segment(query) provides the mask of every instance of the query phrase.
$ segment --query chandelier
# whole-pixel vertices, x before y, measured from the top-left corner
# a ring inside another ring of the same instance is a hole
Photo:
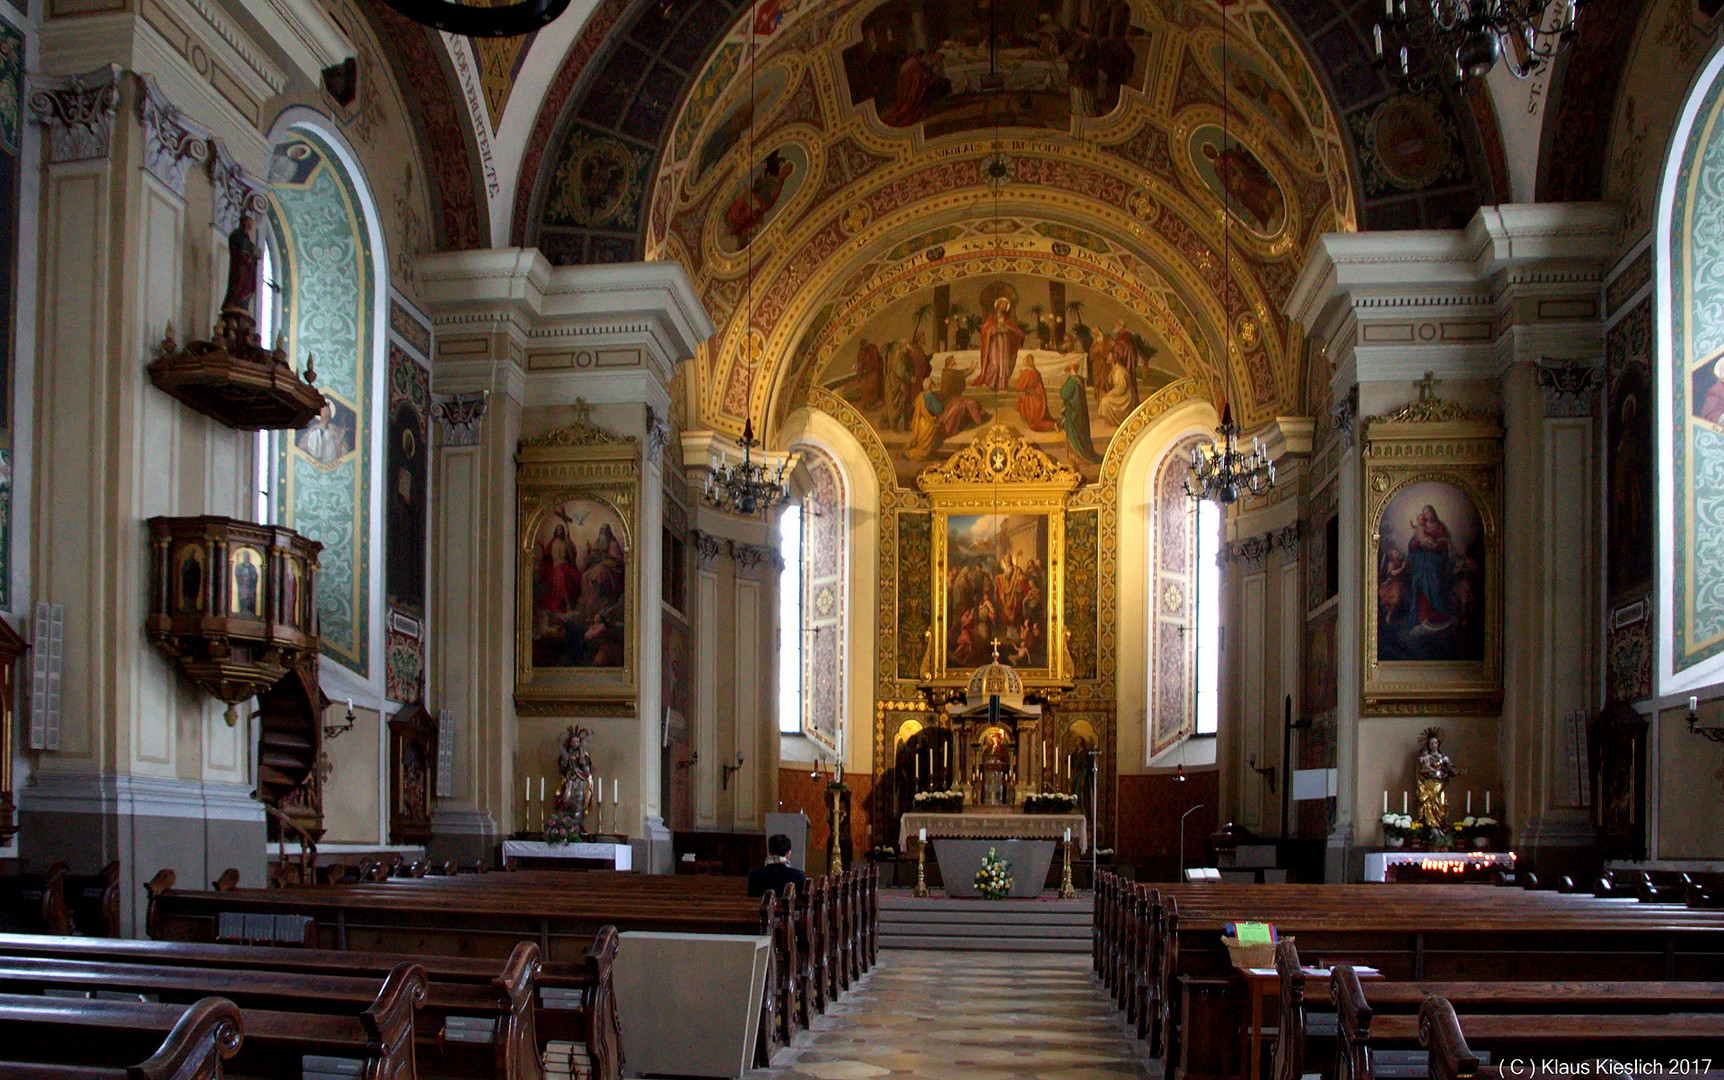
[[[761,445],[754,435],[750,420],[745,422],[745,432],[739,443],[743,449],[743,460],[736,464],[720,463],[709,472],[704,491],[704,502],[718,509],[744,516],[767,513],[789,499],[791,493],[784,481],[785,462],[781,462],[775,472],[768,463],[752,461],[752,449]]]
[[[1459,88],[1469,78],[1484,78],[1502,58],[1515,78],[1525,79],[1545,69],[1549,62],[1577,36],[1577,19],[1582,0],[1384,0],[1384,20],[1374,27],[1375,67],[1403,89],[1423,89],[1442,81]]]
[[[1272,489],[1275,482],[1274,467],[1265,450],[1254,436],[1249,455],[1239,449],[1240,428],[1233,420],[1230,402],[1224,399],[1217,441],[1192,448],[1189,464],[1190,471],[1184,482],[1185,493],[1195,501],[1209,500],[1222,507],[1235,503],[1242,493],[1258,496]],[[1223,208],[1223,275],[1225,292],[1222,364],[1225,382],[1230,385],[1232,332],[1230,317],[1232,292],[1230,235],[1232,212]],[[1222,31],[1223,143],[1228,142],[1231,112],[1228,93],[1228,17],[1222,12]]]
[[[1194,446],[1191,451],[1190,473],[1185,480],[1185,491],[1194,501],[1209,500],[1223,506],[1232,504],[1243,494],[1259,496],[1272,489],[1275,483],[1274,466],[1258,439],[1253,436],[1251,452],[1247,453],[1239,449],[1240,427],[1233,421],[1230,406],[1224,404],[1218,439],[1203,447]]]

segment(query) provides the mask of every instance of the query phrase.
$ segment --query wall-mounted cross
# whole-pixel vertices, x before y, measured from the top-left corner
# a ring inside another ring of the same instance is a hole
[[[1427,371],[1422,379],[1416,382],[1419,392],[1419,401],[1436,401],[1436,388],[1440,381],[1435,378],[1433,372]]]

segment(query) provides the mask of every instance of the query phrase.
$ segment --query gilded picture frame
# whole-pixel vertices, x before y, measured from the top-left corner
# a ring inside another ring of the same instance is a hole
[[[932,513],[931,623],[921,667],[926,684],[949,688],[965,685],[976,668],[992,660],[993,642],[1000,642],[1000,660],[1012,664],[1028,687],[1068,686],[1073,668],[1067,644],[1064,617],[1065,510],[1068,499],[1081,482],[1081,475],[1020,438],[1012,428],[995,424],[941,465],[924,468],[916,484],[928,497]]]
[[[1501,489],[1502,431],[1496,418],[1479,416],[1457,404],[1436,399],[1427,390],[1421,400],[1367,423],[1362,445],[1363,490],[1361,562],[1361,712],[1365,715],[1474,715],[1495,713],[1502,700],[1502,578]]]
[[[515,698],[518,711],[525,715],[633,715],[638,687],[640,452],[635,438],[618,436],[583,421],[522,443],[517,455],[516,632]]]

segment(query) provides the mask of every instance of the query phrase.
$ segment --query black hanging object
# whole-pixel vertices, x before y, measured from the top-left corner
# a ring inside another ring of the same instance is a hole
[[[562,14],[568,6],[569,0],[528,0],[491,7],[439,0],[384,0],[397,12],[423,25],[463,36],[488,38],[522,36],[543,28]]]

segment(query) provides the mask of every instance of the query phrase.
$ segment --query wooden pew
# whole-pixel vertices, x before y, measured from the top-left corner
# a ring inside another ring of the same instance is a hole
[[[1607,972],[1619,979],[1701,979],[1724,959],[1724,912],[1598,900],[1586,896],[1469,885],[1242,885],[1164,886],[1154,892],[1147,950],[1132,949],[1126,908],[1131,890],[1103,876],[1102,963],[1103,976],[1122,996],[1147,970],[1154,1013],[1149,1023],[1164,1033],[1156,1050],[1172,1071],[1196,1077],[1227,1072],[1228,1061],[1215,1056],[1212,1048],[1232,1045],[1231,1041],[1207,1037],[1204,1049],[1188,1058],[1183,1046],[1186,1023],[1182,990],[1205,1007],[1192,1023],[1235,1030],[1243,1021],[1224,992],[1232,967],[1219,939],[1224,921],[1272,921],[1323,962],[1352,961],[1377,966],[1390,980],[1511,978],[1531,967],[1554,979],[1585,979]],[[1597,953],[1608,957],[1601,970]]]
[[[404,961],[417,962],[427,973],[427,997],[417,1028],[421,1060],[437,1063],[439,1075],[517,1077],[538,1077],[538,1044],[541,1038],[567,1039],[584,1044],[595,1065],[595,1080],[620,1080],[622,1065],[621,1035],[611,978],[619,941],[613,927],[599,933],[587,955],[578,963],[541,964],[537,944],[521,941],[506,962],[443,957],[126,940],[95,943],[84,939],[29,935],[0,935],[0,971],[25,959],[206,971],[249,976],[263,974],[377,980]],[[488,1048],[448,1043],[442,1039],[449,1015],[491,1019],[494,1033]],[[580,996],[580,1009],[537,1006],[538,993],[548,989],[570,991]]]
[[[185,1010],[152,1056],[130,1067],[111,1067],[30,1060],[0,1060],[0,1080],[218,1080],[224,1075],[223,1062],[235,1055],[242,1043],[240,1011],[232,1002],[213,997],[200,1000]],[[125,1012],[128,1003],[108,1002],[83,1002],[83,1007],[88,1010]],[[16,1056],[20,1048],[7,1046],[0,1056]],[[77,1056],[73,1047],[69,1056]]]
[[[1492,1048],[1503,1054],[1575,1053],[1581,1041],[1597,1042],[1604,1057],[1663,1047],[1660,1041],[1697,1050],[1706,1040],[1724,1040],[1724,983],[1587,981],[1581,982],[1361,983],[1350,965],[1337,965],[1331,979],[1331,998],[1338,1012],[1336,1061],[1339,1080],[1370,1080],[1372,1057],[1386,1047],[1409,1048],[1419,1044],[1421,1007],[1434,998],[1461,1003],[1476,1036],[1488,1034]]]
[[[413,965],[401,965],[386,978],[372,1005],[356,1016],[239,1008],[239,1028],[245,1037],[232,1056],[234,1074],[269,1080],[300,1080],[302,1059],[309,1054],[360,1061],[363,1076],[380,1080],[415,1080],[413,1012],[426,996],[423,971]],[[6,1057],[20,1061],[120,1067],[152,1054],[183,1019],[189,1006],[149,1002],[114,1002],[0,993],[0,1044]]]
[[[66,862],[60,861],[51,865],[42,874],[22,873],[0,879],[0,930],[61,934],[71,934],[73,926],[71,914],[65,900],[65,881],[71,870]]]

